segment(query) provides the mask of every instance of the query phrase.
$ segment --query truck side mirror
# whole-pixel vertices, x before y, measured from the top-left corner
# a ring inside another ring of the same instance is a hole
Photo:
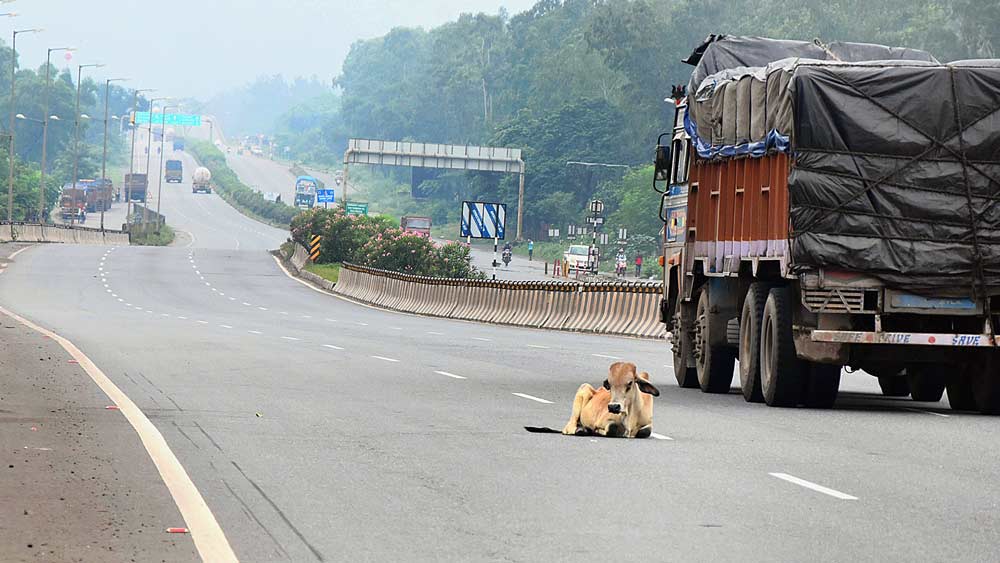
[[[657,145],[656,150],[654,164],[655,175],[654,178],[656,182],[669,182],[670,178],[670,165],[671,163],[669,147],[662,145]]]

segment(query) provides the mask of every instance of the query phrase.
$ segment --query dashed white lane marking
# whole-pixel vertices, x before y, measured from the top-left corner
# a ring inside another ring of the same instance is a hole
[[[219,292],[220,297],[221,296],[225,296],[225,293],[223,292]]]
[[[209,324],[209,322],[207,321],[201,320],[196,321],[200,324]]]
[[[111,294],[113,293],[111,289],[109,288],[106,289],[107,293]]]
[[[397,363],[399,360],[391,358],[380,356],[374,355],[370,357],[376,359],[377,359],[389,362]]]
[[[205,285],[211,287],[211,284],[209,282],[205,282]]]
[[[537,345],[530,344],[525,345],[530,348],[543,349],[551,349],[547,346]]]
[[[313,317],[310,315],[302,315],[301,318],[306,319],[310,319]]]
[[[488,342],[492,341],[491,340],[491,339],[479,337],[472,337],[473,340]]]
[[[338,320],[337,319],[333,319],[327,318],[326,321],[331,322],[338,322]]]
[[[906,407],[904,410],[915,412],[948,418],[951,415],[931,411],[920,409]]]
[[[431,335],[442,336],[444,335],[444,333],[431,331],[427,331],[427,334]]]
[[[665,435],[659,434],[654,432],[650,434],[650,438],[651,437],[658,440],[667,440],[671,441],[674,439],[670,437]]]
[[[233,297],[229,297],[229,300],[234,301],[237,299]],[[220,293],[220,295],[225,295],[224,293]]]
[[[391,330],[401,331],[404,329],[401,327],[387,327]]]
[[[367,323],[361,322],[356,323],[361,326],[369,326],[369,324]]]
[[[251,306],[251,304],[246,302],[241,303],[245,306]]]
[[[594,353],[596,354],[590,354],[595,357],[608,359],[619,360],[623,358],[611,355],[599,354]]]
[[[233,327],[229,325],[221,324],[220,327],[228,329],[232,329]]]
[[[268,309],[264,307],[258,307],[259,310],[263,311],[267,311]]]
[[[544,404],[553,404],[553,402],[551,401],[530,395],[521,393],[512,393],[512,395]]]
[[[459,379],[467,379],[466,377],[458,375],[443,371],[435,371],[436,374],[442,375],[450,378]]]
[[[165,313],[161,314],[162,317],[169,317],[172,315]]]
[[[336,350],[344,350],[344,348],[333,345],[325,344],[324,343],[323,347]]]
[[[246,332],[253,334],[259,335],[263,333],[262,332],[254,330],[249,330]]]
[[[197,273],[200,277],[201,275],[200,271],[196,269],[196,275]]]
[[[299,338],[287,336],[282,336],[281,339],[283,339],[293,341],[298,341],[299,339]]]
[[[125,301],[121,298],[117,298],[117,301],[122,302],[123,302]]]
[[[831,496],[843,500],[859,500],[854,496],[810,482],[800,478],[784,473],[768,473],[773,477],[801,486],[805,488]]]
[[[136,306],[133,308],[136,310],[142,311],[143,309],[142,307]]]
[[[187,320],[187,317],[183,316],[179,316],[176,318],[183,320]]]
[[[0,307],[1,312],[17,320],[26,326],[57,341],[80,365],[102,391],[109,397],[136,432],[175,502],[186,525],[190,530],[196,548],[203,561],[226,563],[238,561],[223,531],[195,485],[157,428],[131,399],[107,377],[95,363],[70,341],[57,334],[38,326]]]
[[[282,311],[283,312],[279,312],[279,314],[286,315],[290,314],[288,312]]]

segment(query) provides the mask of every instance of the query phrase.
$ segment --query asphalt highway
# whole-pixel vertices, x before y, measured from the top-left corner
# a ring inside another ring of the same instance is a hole
[[[23,251],[0,278],[0,304],[73,340],[154,422],[204,497],[242,561],[575,561],[601,558],[652,561],[988,561],[1000,558],[1000,470],[991,451],[999,436],[996,418],[951,412],[943,405],[882,398],[872,377],[846,374],[835,410],[775,409],[745,403],[736,391],[722,396],[677,389],[671,374],[669,349],[664,342],[544,331],[418,317],[373,309],[324,294],[288,277],[267,252],[288,235],[239,215],[215,195],[191,194],[188,183],[163,187],[162,210],[174,225],[192,236],[183,246],[160,248],[45,245]],[[655,402],[654,439],[632,441],[526,433],[523,425],[563,427],[579,384],[600,385],[611,361],[634,361],[663,392]]]

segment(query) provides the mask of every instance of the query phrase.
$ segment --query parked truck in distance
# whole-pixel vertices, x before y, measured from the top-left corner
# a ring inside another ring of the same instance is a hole
[[[432,221],[431,217],[419,216],[402,216],[400,222],[400,228],[406,233],[416,234],[427,237],[431,237],[431,231]]]
[[[311,208],[315,205],[316,199],[316,195],[319,184],[318,180],[311,176],[297,176],[295,183],[295,194],[294,207],[300,207]]]
[[[212,193],[211,180],[211,174],[210,170],[204,167],[198,167],[192,175],[192,193]]]
[[[1000,131],[988,117],[1000,95],[1000,66],[977,60],[942,65],[925,52],[873,45],[765,40],[758,38],[711,36],[686,61],[696,66],[688,87],[675,87],[676,110],[672,133],[662,135],[656,151],[654,186],[661,195],[660,217],[664,222],[664,294],[660,317],[670,328],[675,377],[680,386],[728,394],[737,358],[743,398],[772,406],[828,408],[835,405],[843,366],[876,375],[884,394],[938,402],[946,389],[951,408],[1000,415],[1000,357],[996,332],[1000,318],[1000,216],[997,212]]]
[[[167,160],[165,164],[165,181],[168,183],[174,182],[175,183],[183,183],[183,165],[181,160]]]
[[[148,185],[148,179],[146,174],[135,173],[125,174],[123,188],[125,196],[125,200],[134,202],[146,200],[146,193]]]

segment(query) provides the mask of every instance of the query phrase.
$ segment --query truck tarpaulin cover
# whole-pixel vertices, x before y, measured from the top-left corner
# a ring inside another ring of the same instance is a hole
[[[870,64],[856,65],[806,64],[795,67],[789,85],[793,109],[792,151],[794,162],[789,178],[792,256],[794,268],[829,267],[869,274],[893,286],[918,292],[971,297],[982,292],[973,286],[1000,288],[1000,61],[967,61],[943,65]]]

